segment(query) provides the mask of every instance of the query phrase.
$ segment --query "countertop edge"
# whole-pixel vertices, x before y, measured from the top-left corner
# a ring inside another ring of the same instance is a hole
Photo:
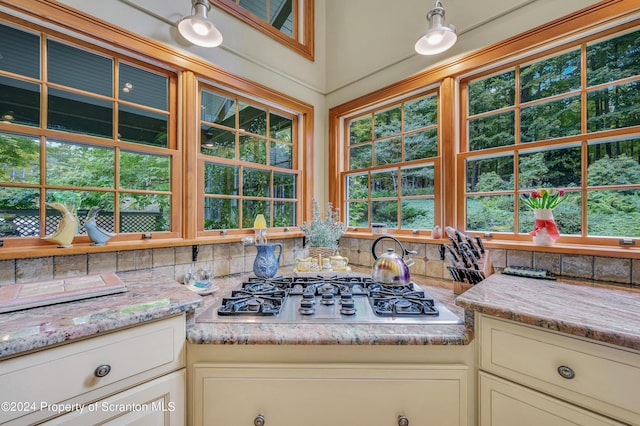
[[[203,302],[196,302],[184,304],[179,304],[152,311],[148,311],[132,314],[126,319],[119,318],[117,325],[114,326],[113,321],[108,319],[101,321],[92,321],[90,325],[79,326],[63,328],[50,333],[40,333],[37,340],[35,342],[32,335],[12,340],[11,345],[0,345],[0,360],[18,355],[21,356],[33,352],[54,347],[63,344],[71,343],[89,338],[95,337],[113,332],[134,326],[180,314],[192,312],[200,306]]]
[[[628,325],[628,332],[620,329],[620,325],[608,327],[604,322],[610,318],[603,319],[594,312],[593,317],[585,319],[585,314],[579,315],[580,321],[572,318],[572,311],[577,303],[565,303],[563,311],[553,315],[552,307],[546,306],[537,309],[535,303],[527,304],[523,299],[523,286],[531,287],[531,294],[540,294],[544,293],[561,301],[569,298],[572,290],[579,289],[582,298],[592,293],[595,300],[605,292],[610,296],[608,300],[603,301],[604,309],[611,304],[611,315],[621,314],[620,310],[631,316],[635,315],[631,309],[626,309],[619,306],[630,303],[627,299],[632,297],[640,305],[640,293],[617,288],[605,288],[588,283],[566,282],[559,281],[551,285],[546,281],[523,278],[506,277],[496,273],[456,298],[455,304],[467,310],[532,326],[618,347],[623,349],[640,350],[640,321]],[[509,280],[511,285],[505,285],[505,280]],[[614,313],[615,307],[620,307],[618,311]],[[617,318],[621,323],[625,319]]]

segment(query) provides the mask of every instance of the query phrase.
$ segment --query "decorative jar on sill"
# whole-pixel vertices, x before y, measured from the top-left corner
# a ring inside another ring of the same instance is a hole
[[[553,215],[553,209],[566,199],[568,195],[562,189],[558,190],[554,189],[541,189],[531,191],[531,193],[525,193],[521,194],[521,198],[522,202],[533,210],[535,218],[535,229],[528,233],[533,236],[534,244],[544,246],[551,246],[559,236],[558,228]]]
[[[535,221],[535,229],[529,233],[533,236],[534,245],[551,246],[559,236],[559,232],[555,222],[552,209],[534,209]]]

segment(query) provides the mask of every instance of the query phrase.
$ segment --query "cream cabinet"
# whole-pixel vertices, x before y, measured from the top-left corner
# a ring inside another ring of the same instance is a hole
[[[237,426],[351,426],[356,425],[379,426],[433,425],[444,426],[475,426],[475,393],[474,363],[475,343],[468,345],[256,345],[222,345],[188,344],[188,424],[195,426],[214,425]]]
[[[185,362],[185,316],[181,315],[152,322],[9,359],[0,362],[0,400],[4,404],[0,413],[0,424],[17,425],[27,425],[52,419],[64,415],[56,424],[64,424],[67,418],[70,422],[80,415],[105,411],[105,418],[121,416],[144,415],[134,411],[158,411],[164,402],[171,403],[167,411],[161,410],[162,415],[176,420],[171,424],[184,424]],[[129,405],[112,405],[103,410],[105,401],[116,401],[121,397],[133,402]],[[150,407],[136,407],[134,401],[149,402]],[[181,371],[181,374],[164,377],[168,374]]]
[[[482,426],[495,426],[508,424],[509,419],[532,418],[541,420],[536,424],[553,425],[576,424],[584,425],[623,424],[640,425],[640,352],[613,347],[555,332],[479,314],[477,323],[479,334],[479,362],[480,374],[479,397],[480,419]]]
[[[185,368],[142,384],[108,398],[84,405],[79,409],[44,423],[42,425],[51,426],[63,425],[68,426],[105,425],[151,425],[156,426],[183,425],[185,421],[185,414],[184,410],[185,402]]]
[[[466,425],[466,404],[467,368],[463,366],[427,366],[411,365],[399,367],[384,365],[271,365],[257,364],[219,365],[199,364],[195,366],[195,425],[258,426],[263,425],[295,426],[358,425],[379,426],[432,424],[443,426]]]

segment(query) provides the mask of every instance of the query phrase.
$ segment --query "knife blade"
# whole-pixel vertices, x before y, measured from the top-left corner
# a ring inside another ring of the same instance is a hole
[[[477,259],[478,259],[482,256],[481,255],[479,251],[473,241],[474,241],[471,237],[465,234],[466,235],[464,235],[471,250],[476,258]]]
[[[463,242],[459,244],[463,250],[471,263],[473,265],[474,269],[478,270],[479,268],[478,261],[471,248],[467,242]]]
[[[447,245],[445,245],[446,248],[450,257],[454,259],[454,260],[453,264],[457,266],[460,261],[454,250],[451,246]]]

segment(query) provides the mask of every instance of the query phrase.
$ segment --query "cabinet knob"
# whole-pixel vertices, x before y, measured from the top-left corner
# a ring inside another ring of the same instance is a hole
[[[111,369],[110,365],[104,364],[97,367],[94,372],[94,375],[99,378],[106,377],[104,376],[108,375]]]
[[[409,420],[402,414],[398,416],[398,426],[409,426]]]
[[[575,377],[575,373],[573,369],[567,366],[559,366],[557,369],[559,375],[565,379],[572,379]]]
[[[254,426],[264,426],[265,424],[265,419],[263,414],[259,414],[254,420]]]

